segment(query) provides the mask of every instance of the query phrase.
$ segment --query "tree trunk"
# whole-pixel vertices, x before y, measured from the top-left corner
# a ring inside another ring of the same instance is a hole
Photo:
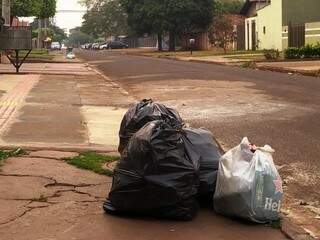
[[[162,51],[163,49],[162,42],[163,38],[162,37],[162,33],[158,33],[158,37],[157,35],[158,39],[158,51]]]
[[[170,31],[169,34],[169,51],[175,51],[175,33],[172,31]]]

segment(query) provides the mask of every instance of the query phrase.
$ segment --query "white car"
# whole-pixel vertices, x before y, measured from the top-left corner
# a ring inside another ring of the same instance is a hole
[[[101,50],[108,49],[108,46],[110,42],[105,42],[107,43],[100,44],[99,49]]]
[[[61,46],[59,42],[52,42],[51,45],[51,50],[61,50]]]
[[[66,58],[69,59],[75,59],[75,54],[72,52],[70,52],[66,54]]]

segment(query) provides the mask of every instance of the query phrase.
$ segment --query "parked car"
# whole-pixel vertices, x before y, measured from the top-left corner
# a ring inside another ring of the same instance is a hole
[[[51,45],[50,49],[51,47],[51,50],[61,50],[61,44],[58,42],[52,42]]]
[[[99,50],[100,44],[101,43],[93,43],[91,49],[95,50]]]
[[[101,44],[100,45],[99,49],[101,50],[108,49],[108,46],[110,42],[106,42]]]
[[[85,49],[91,49],[92,47],[92,43],[89,43],[85,44]]]
[[[121,42],[117,41],[113,41],[109,42],[107,46],[106,45],[104,49],[121,49],[128,48],[128,45],[125,44]]]

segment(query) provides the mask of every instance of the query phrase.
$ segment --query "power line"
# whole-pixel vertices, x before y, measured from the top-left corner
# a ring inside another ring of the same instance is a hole
[[[74,10],[63,9],[55,11],[59,13],[61,12],[64,13],[70,13],[68,12],[72,13],[74,12],[77,13],[85,13],[88,11],[86,10]]]

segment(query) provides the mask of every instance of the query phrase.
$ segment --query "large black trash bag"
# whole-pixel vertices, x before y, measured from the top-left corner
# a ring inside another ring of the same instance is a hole
[[[145,99],[140,102],[136,104],[129,108],[122,120],[119,133],[120,142],[119,145],[118,150],[121,154],[126,147],[131,137],[147,123],[156,120],[172,119],[176,120],[182,124],[182,120],[178,112],[172,109],[165,106],[165,105],[153,102],[151,99],[147,100]]]
[[[212,203],[212,200],[216,186],[217,177],[219,165],[219,161],[223,153],[222,149],[218,142],[215,140],[213,135],[210,131],[203,128],[196,129],[192,128],[185,128],[184,130],[188,139],[193,146],[197,153],[201,156],[199,172],[200,183],[199,192],[199,197],[202,204],[206,205]]]
[[[145,126],[132,136],[124,153],[114,172],[112,188],[109,194],[109,198],[104,205],[104,210],[109,213],[114,214],[135,214],[163,218],[183,220],[191,220],[196,214],[198,208],[198,204],[196,200],[199,183],[198,173],[200,157],[189,143],[186,143],[184,133],[179,123],[175,124],[171,121],[157,120],[146,124]]]

